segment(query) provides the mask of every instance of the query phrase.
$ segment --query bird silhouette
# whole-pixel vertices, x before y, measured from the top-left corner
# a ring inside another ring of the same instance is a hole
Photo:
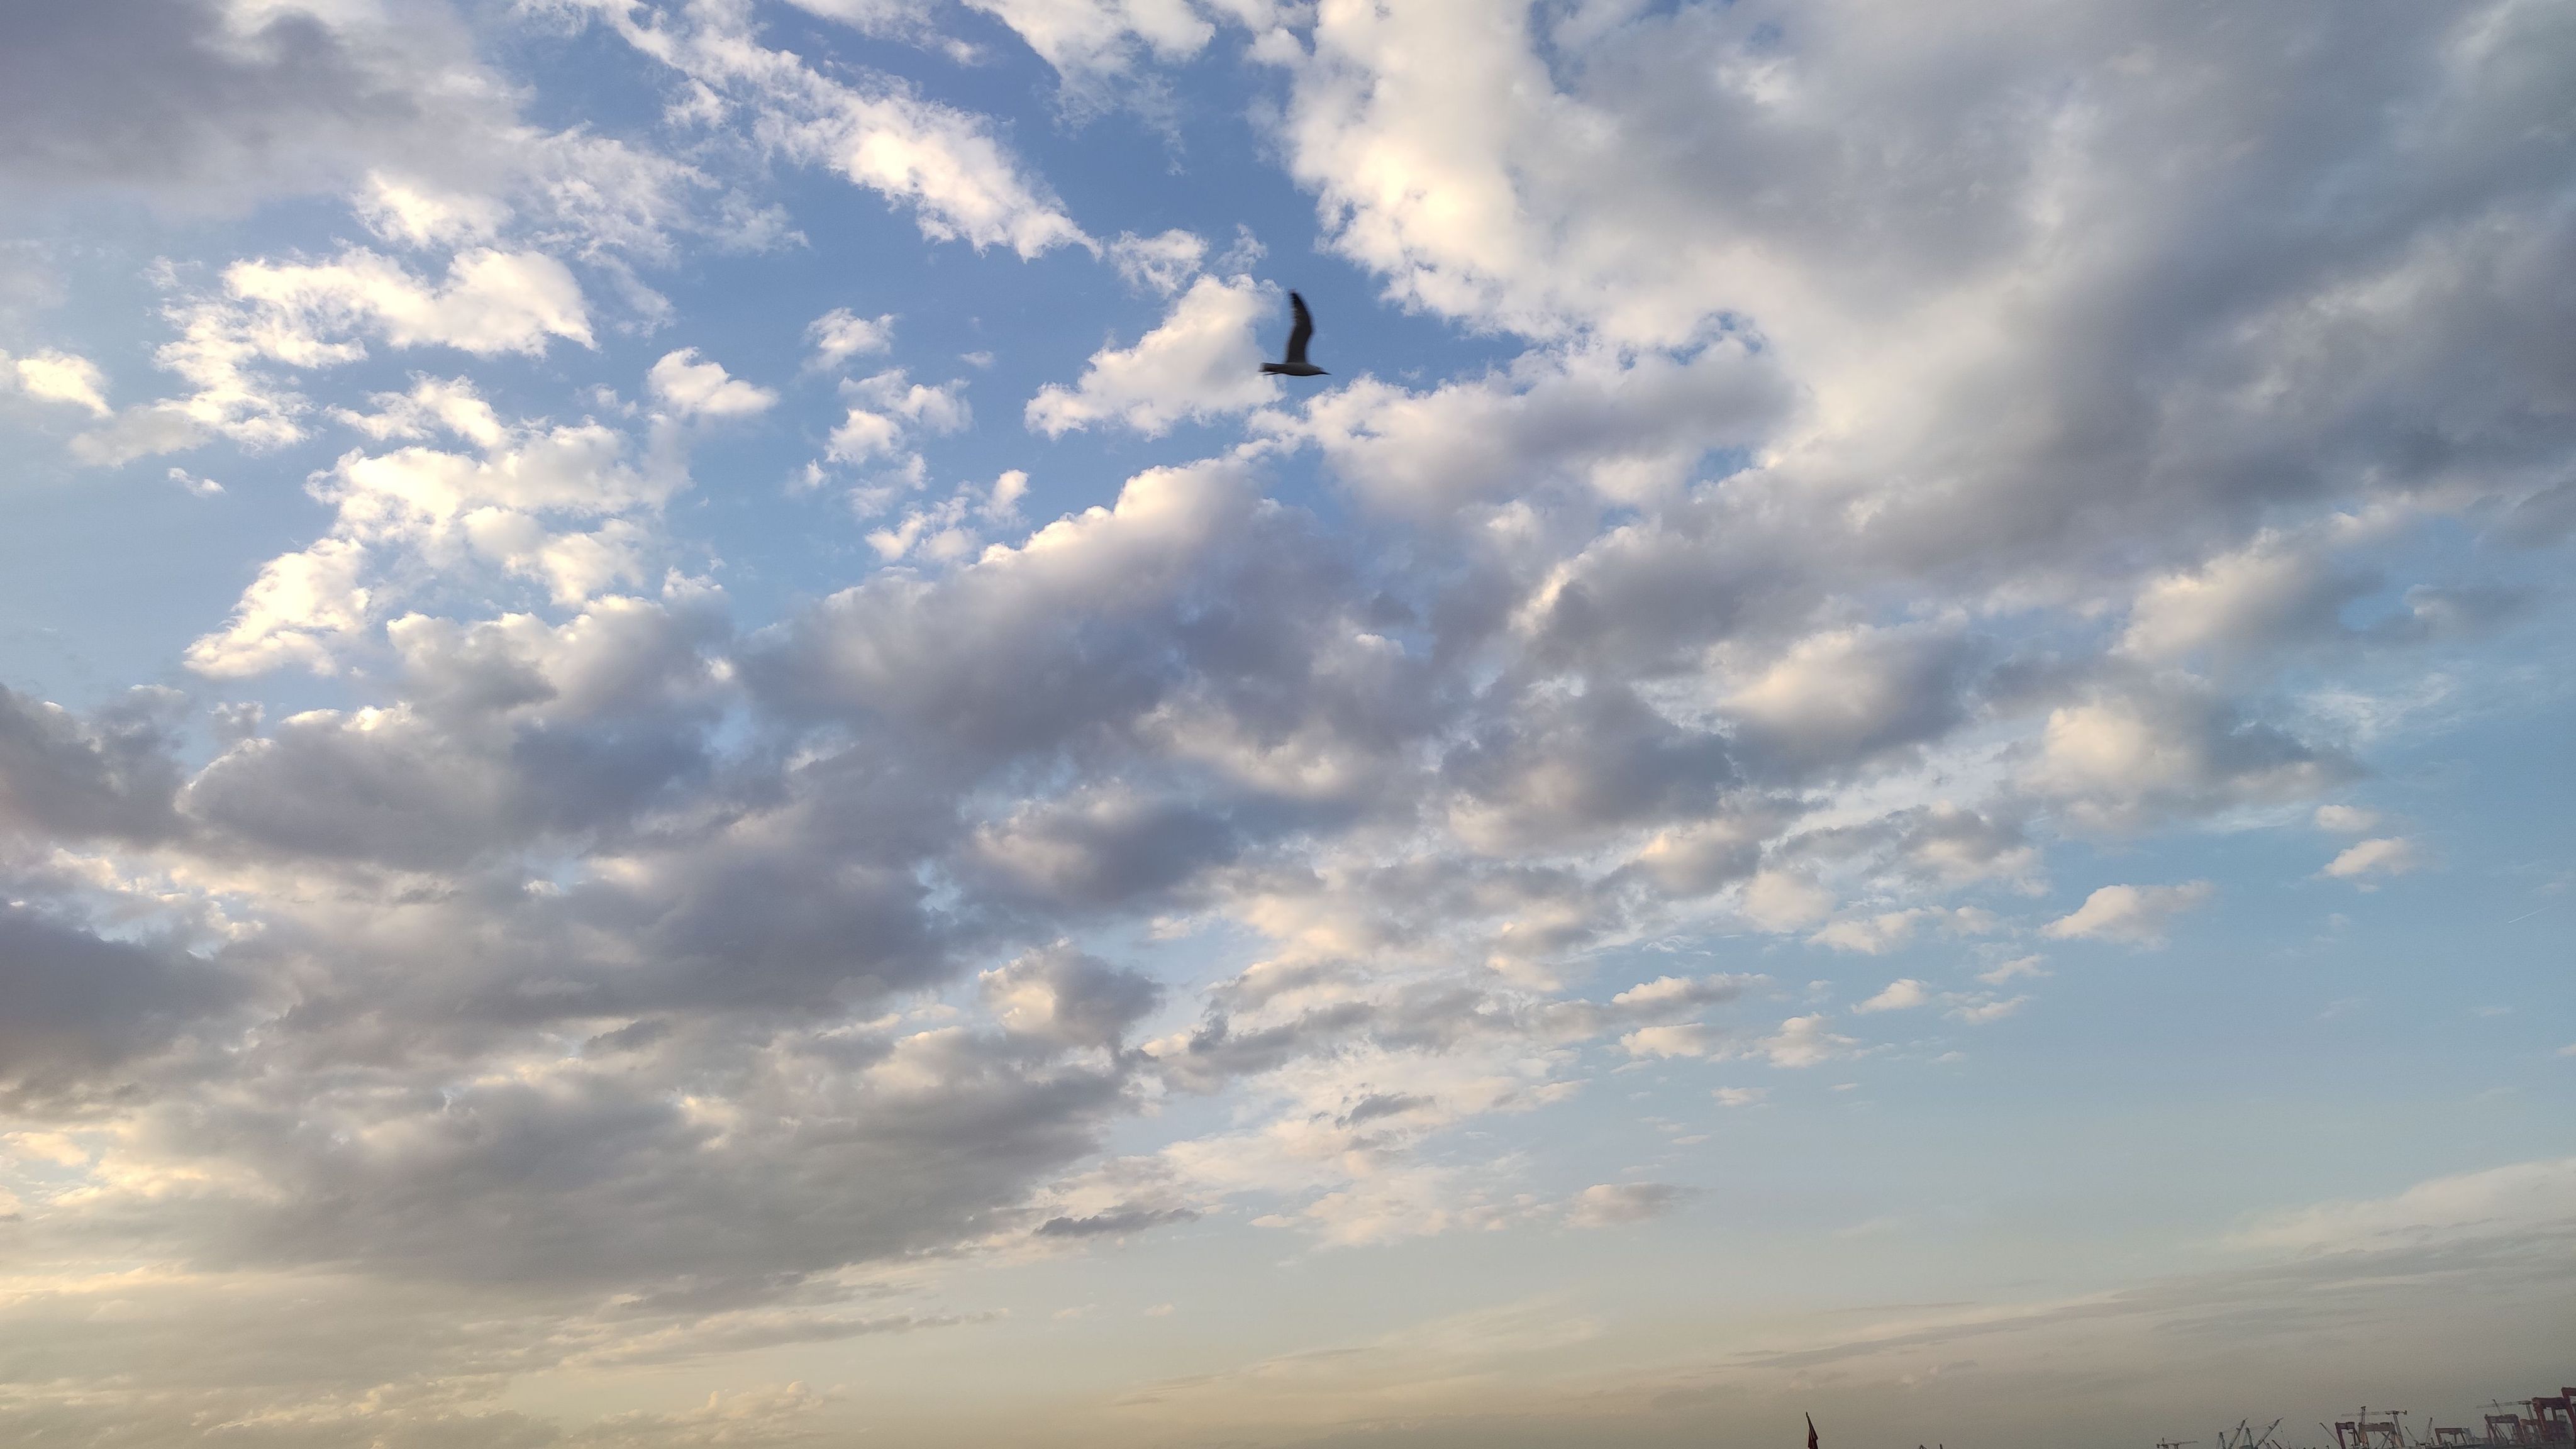
[[[1306,377],[1327,375],[1324,370],[1312,365],[1307,358],[1307,347],[1314,331],[1313,320],[1306,304],[1298,293],[1291,291],[1289,297],[1293,315],[1293,325],[1288,339],[1284,361],[1273,363],[1265,362],[1261,368],[1263,374]]]

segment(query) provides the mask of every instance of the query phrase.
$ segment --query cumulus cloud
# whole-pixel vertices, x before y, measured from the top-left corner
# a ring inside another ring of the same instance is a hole
[[[477,356],[542,353],[557,338],[595,345],[580,284],[562,262],[543,252],[477,248],[454,256],[443,285],[415,275],[396,260],[356,247],[322,263],[237,262],[224,271],[221,294],[189,301],[172,309],[181,334],[158,350],[156,361],[194,388],[185,396],[130,407],[107,424],[74,440],[73,452],[85,461],[110,465],[194,446],[218,435],[254,448],[282,446],[308,436],[299,418],[308,402],[273,370],[339,367],[365,359],[371,336],[397,347],[446,346]]]
[[[1153,438],[1181,421],[1204,421],[1258,407],[1279,397],[1277,382],[1259,371],[1264,357],[1253,327],[1275,308],[1275,291],[1240,275],[1229,279],[1199,277],[1174,303],[1167,317],[1129,349],[1105,348],[1093,354],[1079,380],[1070,387],[1053,383],[1041,389],[1024,410],[1027,425],[1052,437],[1097,424],[1116,423]]]
[[[835,461],[857,464],[897,453],[918,433],[952,434],[966,428],[973,413],[964,398],[965,383],[960,379],[936,386],[913,381],[906,369],[890,369],[856,381],[845,381],[841,391],[851,402],[843,419],[829,434],[827,456]]]
[[[2424,852],[2414,841],[2403,837],[2385,837],[2360,841],[2342,851],[2322,869],[2321,875],[2336,879],[2362,881],[2373,876],[2400,875],[2419,869],[2425,864]]]
[[[417,583],[420,562],[451,567],[480,562],[540,585],[559,604],[579,604],[615,584],[643,582],[651,516],[685,480],[665,458],[637,460],[631,438],[601,425],[505,425],[469,387],[424,380],[409,393],[379,396],[379,412],[354,419],[359,426],[389,439],[452,433],[475,450],[461,453],[416,444],[376,455],[352,449],[309,485],[314,496],[336,510],[329,534],[265,564],[224,628],[201,637],[186,654],[190,667],[214,677],[244,677],[294,663],[324,674],[336,671],[341,652],[382,616],[396,586]]]
[[[2026,782],[2035,793],[2054,799],[2070,821],[2088,829],[2129,832],[2173,816],[2208,814],[2243,805],[2307,798],[2354,775],[2356,766],[2341,751],[2304,741],[2285,729],[2246,717],[2221,696],[2199,684],[2174,681],[2112,692],[2050,710]]]
[[[2046,924],[2041,933],[2053,939],[2096,939],[2142,946],[2161,946],[2168,921],[2203,904],[2215,894],[2215,887],[2208,881],[2193,881],[2174,886],[2111,885],[2094,890],[2077,910]]]
[[[1931,1000],[1931,994],[1925,982],[1911,978],[1901,978],[1853,1008],[1857,1012],[1874,1012],[1909,1009],[1924,1005]]]
[[[76,407],[102,418],[113,413],[105,398],[106,381],[103,372],[89,359],[58,350],[48,350],[15,359],[0,351],[0,380],[24,395],[39,401]]]
[[[1175,295],[1198,275],[1206,259],[1207,243],[1195,233],[1175,228],[1152,237],[1123,234],[1108,245],[1107,257],[1131,286],[1148,289],[1165,296]]]
[[[720,364],[701,360],[693,347],[669,353],[655,363],[646,380],[654,397],[681,415],[719,419],[754,416],[773,408],[778,400],[777,392],[730,376]]]
[[[806,335],[814,347],[812,366],[823,369],[836,369],[851,358],[883,352],[891,346],[894,318],[890,313],[872,319],[859,317],[846,308],[839,308],[825,314],[809,324]]]
[[[1821,1012],[1789,1018],[1782,1022],[1778,1032],[1761,1040],[1760,1047],[1772,1065],[1790,1068],[1810,1067],[1847,1055],[1859,1044],[1855,1039],[1832,1032],[1828,1027],[1829,1017]]]

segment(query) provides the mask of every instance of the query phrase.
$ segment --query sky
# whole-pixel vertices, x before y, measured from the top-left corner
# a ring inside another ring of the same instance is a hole
[[[1892,1444],[2134,1444],[2400,1402],[2422,1429],[2576,1375],[2576,13],[2550,0],[2237,6],[1635,0],[4,0],[0,33],[0,1439],[123,1449],[669,1449],[705,1445],[1771,1446]],[[1313,307],[1320,378],[1273,379],[1293,288]]]

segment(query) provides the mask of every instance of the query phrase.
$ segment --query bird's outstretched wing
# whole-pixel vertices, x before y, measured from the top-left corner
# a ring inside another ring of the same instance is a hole
[[[1305,365],[1307,361],[1307,348],[1314,331],[1314,325],[1309,309],[1297,292],[1291,291],[1289,295],[1293,317],[1292,329],[1287,342],[1285,361],[1292,365]]]

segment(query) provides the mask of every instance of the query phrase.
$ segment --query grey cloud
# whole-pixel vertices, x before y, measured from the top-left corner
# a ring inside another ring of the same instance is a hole
[[[1967,695],[1979,650],[1956,632],[1937,629],[1835,630],[1808,637],[1727,702],[1742,756],[1768,773],[1792,779],[1851,770],[1885,754],[1944,735],[1970,713]]]
[[[167,1045],[180,1033],[243,998],[246,985],[219,961],[198,959],[165,940],[109,940],[69,922],[18,904],[0,905],[0,1099],[21,1112],[59,1104],[77,1110],[85,1096],[115,1089],[111,1075],[130,1060]]]
[[[1042,1177],[1096,1149],[1104,1123],[1126,1109],[1124,1071],[1031,1057],[996,1036],[950,1030],[876,1043],[872,1062],[837,1063],[825,1043],[781,1036],[722,1075],[732,1112],[710,1120],[684,1110],[671,1079],[623,1065],[564,1066],[533,1077],[437,1087],[438,1078],[356,1077],[320,1092],[232,1090],[202,1100],[164,1100],[141,1115],[135,1149],[171,1163],[222,1161],[254,1175],[262,1190],[108,1204],[86,1230],[178,1245],[207,1266],[336,1265],[397,1281],[590,1291],[716,1275],[817,1271],[944,1247],[1007,1225],[1006,1210]]]
[[[1170,630],[1230,563],[1243,564],[1248,531],[1279,532],[1239,473],[1217,464],[1155,471],[1130,482],[1117,507],[1053,524],[1032,548],[933,579],[893,570],[828,599],[806,619],[754,639],[743,664],[755,692],[782,709],[812,717],[841,717],[899,731],[925,761],[972,751],[979,766],[994,756],[1058,748],[1146,711],[1177,679]]]
[[[1035,1231],[1039,1237],[1078,1238],[1129,1234],[1160,1226],[1196,1220],[1201,1215],[1191,1209],[1125,1209],[1078,1218],[1062,1216],[1047,1219]]]
[[[374,159],[438,158],[442,131],[451,147],[459,118],[483,120],[460,88],[423,83],[445,63],[471,65],[453,22],[435,1],[396,8],[402,23],[385,33],[359,36],[296,8],[276,10],[245,28],[213,0],[92,0],[78,5],[18,4],[9,8],[9,44],[0,50],[0,176],[25,188],[125,186],[176,198],[220,198],[237,189],[320,190],[348,184]]]
[[[2519,500],[2496,527],[2497,534],[2507,541],[2520,547],[2539,548],[2556,544],[2576,532],[2576,478],[2569,478],[2538,490]]]
[[[1337,1125],[1348,1127],[1359,1125],[1376,1119],[1401,1115],[1416,1108],[1430,1105],[1430,1098],[1398,1093],[1373,1093],[1361,1098],[1336,1120]]]
[[[198,772],[181,797],[186,814],[239,850],[418,870],[451,866],[542,841],[617,837],[658,806],[703,784],[713,765],[705,737],[725,696],[715,683],[710,655],[727,643],[725,620],[706,598],[684,598],[668,604],[614,598],[601,600],[558,630],[522,616],[469,626],[413,615],[391,622],[387,635],[403,663],[404,707],[365,713],[311,712],[282,721],[267,738],[243,739]]]
[[[1004,884],[1064,905],[1126,905],[1143,896],[1165,890],[1201,872],[1229,864],[1239,848],[1233,831],[1223,818],[1176,801],[1153,801],[1113,789],[1032,806],[977,833],[975,858]]]
[[[262,853],[417,869],[454,866],[549,835],[570,836],[615,829],[708,769],[699,731],[642,720],[586,729],[533,723],[477,739],[403,715],[362,719],[321,713],[283,721],[269,738],[245,741],[215,760],[189,784],[183,799],[189,817]]]
[[[1442,774],[1466,798],[1459,822],[1472,841],[1495,850],[1568,845],[1592,832],[1705,814],[1735,776],[1728,743],[1720,735],[1678,727],[1621,686],[1595,685],[1576,695],[1548,688],[1530,689],[1476,736],[1448,754]]]
[[[2038,868],[2039,850],[2031,838],[2024,810],[1982,810],[1945,802],[1891,812],[1868,824],[1798,832],[1780,843],[1784,855],[1838,861],[1865,860],[1871,869],[1932,886],[1956,888],[1988,881],[2023,882]]]
[[[1161,1004],[1162,988],[1152,978],[1117,968],[1062,944],[1029,954],[981,978],[982,993],[1008,1032],[1076,1046],[1115,1046],[1126,1030]]]
[[[167,838],[182,828],[172,804],[181,776],[170,753],[176,697],[163,691],[139,690],[84,720],[57,706],[0,687],[0,829],[38,839],[111,839],[140,844]]]

